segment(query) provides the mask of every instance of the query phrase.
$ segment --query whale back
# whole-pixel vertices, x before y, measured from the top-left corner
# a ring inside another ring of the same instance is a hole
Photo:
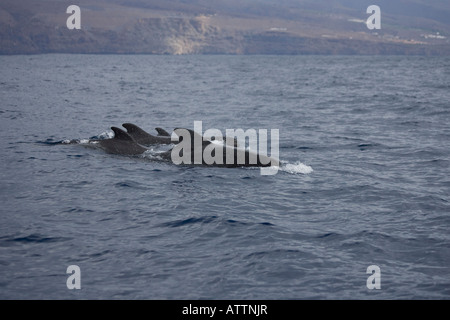
[[[170,138],[170,136],[154,136],[148,133],[136,125],[135,125],[131,123],[124,123],[122,126],[127,129],[128,134],[138,143],[144,145],[165,144],[169,144],[171,143]]]
[[[107,139],[99,141],[100,145],[106,152],[111,154],[130,155],[136,155],[141,154],[147,150],[147,149],[137,144],[135,140],[126,132],[119,128],[115,127],[111,127],[114,133],[114,137],[111,139]]]

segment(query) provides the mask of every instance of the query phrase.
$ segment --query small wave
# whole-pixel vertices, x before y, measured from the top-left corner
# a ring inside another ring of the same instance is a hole
[[[177,220],[164,223],[159,226],[168,227],[179,227],[192,224],[201,223],[209,223],[215,221],[217,218],[217,216],[205,216],[201,217],[193,217],[181,220]]]
[[[7,239],[7,241],[15,242],[30,243],[41,243],[56,242],[66,240],[66,238],[60,237],[48,237],[38,234],[31,234],[26,236],[20,237],[16,237],[11,239]]]
[[[306,165],[299,161],[295,163],[294,164],[288,163],[285,164],[280,167],[280,170],[288,173],[295,174],[309,174],[314,171],[313,170],[311,166]]]
[[[156,161],[165,161],[165,160],[161,155],[164,153],[162,152],[155,152],[152,150],[148,150],[139,156],[142,157],[140,158]]]

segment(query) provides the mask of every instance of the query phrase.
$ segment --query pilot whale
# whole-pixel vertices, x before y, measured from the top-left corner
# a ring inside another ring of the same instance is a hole
[[[159,136],[154,136],[146,132],[134,124],[128,123],[124,123],[123,125],[127,130],[127,132],[117,127],[110,127],[114,134],[113,138],[104,139],[100,138],[81,139],[64,140],[57,143],[64,144],[80,144],[87,147],[96,147],[98,146],[103,149],[108,153],[129,155],[140,154],[146,151],[148,146],[160,144],[171,144],[171,138],[167,131],[161,128],[156,128]]]
[[[128,134],[139,144],[147,146],[151,145],[160,144],[171,144],[171,138],[169,134],[165,130],[160,128],[156,128],[158,135],[156,136],[150,134],[145,131],[136,125],[131,123],[125,123],[121,125],[126,129]]]
[[[230,140],[225,139],[221,141],[210,140],[203,137],[203,136],[191,129],[179,128],[174,129],[174,135],[172,141],[179,141],[173,148],[162,155],[163,158],[168,159],[177,164],[202,165],[224,167],[270,167],[279,165],[279,160],[266,155],[242,148],[238,148],[236,139]]]
[[[176,128],[170,137],[164,129],[156,128],[158,136],[151,135],[136,125],[129,123],[124,123],[122,126],[128,130],[125,131],[117,127],[110,127],[114,133],[114,137],[109,139],[96,139],[88,140],[90,143],[82,143],[78,140],[73,140],[63,143],[79,143],[89,147],[98,147],[102,149],[107,153],[112,154],[133,156],[142,154],[149,150],[149,145],[162,144],[173,144],[174,146],[167,151],[159,152],[158,155],[161,159],[177,164],[225,167],[262,167],[261,170],[265,167],[278,167],[279,163],[278,159],[270,157],[264,153],[260,153],[238,146],[236,138],[228,139],[219,135],[213,139],[210,137],[204,136],[191,129],[180,128]]]
[[[126,132],[119,128],[115,127],[111,127],[114,133],[114,137],[110,139],[105,139],[96,141],[104,151],[111,154],[128,155],[138,155],[144,153],[147,149],[139,144]]]

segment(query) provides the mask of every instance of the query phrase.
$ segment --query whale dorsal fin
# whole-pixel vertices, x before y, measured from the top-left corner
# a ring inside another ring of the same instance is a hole
[[[158,136],[170,136],[170,134],[165,130],[161,128],[158,127],[154,129],[158,132]]]
[[[136,125],[131,123],[125,123],[121,125],[128,130],[126,131],[130,134],[149,134],[142,129]]]
[[[133,141],[133,140],[129,134],[121,129],[116,127],[111,127],[112,131],[113,130],[115,137],[114,135],[114,139],[129,141]]]

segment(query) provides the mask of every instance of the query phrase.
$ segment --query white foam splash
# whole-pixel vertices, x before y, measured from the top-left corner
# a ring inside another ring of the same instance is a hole
[[[99,136],[98,134],[98,139],[109,139],[114,138],[114,132],[112,131],[104,131],[106,132],[102,132]]]
[[[297,173],[304,174],[308,174],[312,172],[313,172],[313,170],[311,166],[306,165],[299,161],[293,164],[287,163],[284,165],[282,165],[281,170],[292,174],[299,174]]]

